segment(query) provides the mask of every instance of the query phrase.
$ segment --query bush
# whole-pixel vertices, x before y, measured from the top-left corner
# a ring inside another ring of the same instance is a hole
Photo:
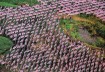
[[[0,37],[0,54],[4,54],[9,52],[9,49],[13,46],[13,42],[9,39],[5,37],[1,36]]]
[[[99,35],[104,38],[105,38],[105,26],[101,28],[96,30]]]
[[[103,38],[99,37],[98,37],[96,43],[97,48],[98,47],[103,47],[101,48],[105,47],[105,40]]]

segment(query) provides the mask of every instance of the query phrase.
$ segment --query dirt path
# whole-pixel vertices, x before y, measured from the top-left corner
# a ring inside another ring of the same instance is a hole
[[[88,22],[94,24],[95,22],[84,18],[77,16],[72,16],[73,19],[77,21],[81,21]]]
[[[79,31],[80,36],[84,42],[93,43],[96,41],[95,38],[93,38],[91,37],[89,32],[87,30],[79,29],[78,28],[78,33]]]

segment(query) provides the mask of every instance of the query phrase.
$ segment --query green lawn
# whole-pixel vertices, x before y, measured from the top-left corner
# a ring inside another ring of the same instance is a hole
[[[13,42],[9,39],[5,37],[1,36],[0,37],[0,54],[4,54],[9,52],[9,49],[13,46]]]
[[[40,3],[36,0],[0,0],[0,6],[15,7],[19,5],[25,4],[29,4],[31,6],[37,4],[38,4]]]

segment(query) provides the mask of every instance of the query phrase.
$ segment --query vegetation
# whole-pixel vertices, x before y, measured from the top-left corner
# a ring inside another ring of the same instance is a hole
[[[60,25],[61,27],[65,32],[68,33],[68,35],[70,35],[73,39],[80,39],[81,37],[80,36],[79,33],[77,32],[78,31],[78,26],[75,24],[75,21],[73,20],[70,21],[70,19],[62,19],[60,20]],[[68,33],[69,32],[69,33]]]
[[[13,42],[9,39],[5,37],[1,36],[0,37],[0,55],[2,55],[8,53],[10,48],[13,46]]]
[[[16,7],[18,6],[10,3],[3,2],[0,2],[0,6],[12,7]]]
[[[29,4],[30,6],[40,3],[36,0],[0,0],[0,6],[15,7],[19,6],[17,5]]]
[[[95,47],[98,47],[105,48],[105,22],[103,22],[98,18],[95,16],[91,14],[81,14],[77,15],[71,16],[71,19],[70,17],[65,19],[61,18],[60,21],[60,26],[64,31],[64,32],[70,36],[71,37],[73,38],[71,39],[79,40],[89,44]]]

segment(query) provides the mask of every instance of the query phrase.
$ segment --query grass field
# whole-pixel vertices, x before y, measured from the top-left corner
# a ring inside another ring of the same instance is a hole
[[[64,32],[70,36],[71,37],[73,38],[71,39],[78,40],[79,40],[89,44],[90,45],[95,46],[93,47],[98,47],[105,48],[105,22],[103,22],[98,18],[95,16],[91,14],[92,15],[80,14],[78,15],[71,16],[72,18],[71,19],[69,18],[63,19],[62,17],[60,20],[60,26],[64,31]]]
[[[0,37],[0,55],[2,55],[8,53],[10,48],[13,46],[13,42],[9,39],[5,37],[1,36]]]
[[[19,5],[25,4],[29,4],[31,6],[37,4],[38,4],[40,3],[36,0],[0,0],[0,6],[13,7],[17,7]]]

